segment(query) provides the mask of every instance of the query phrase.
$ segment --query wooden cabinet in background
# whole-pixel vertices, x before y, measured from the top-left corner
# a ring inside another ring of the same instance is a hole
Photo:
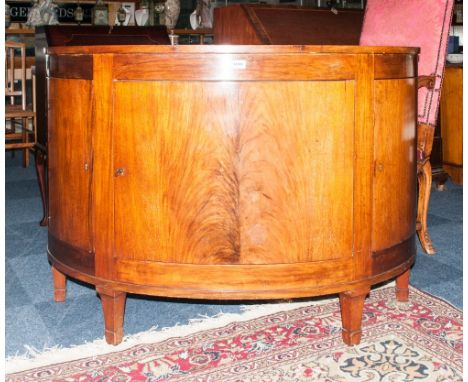
[[[215,44],[263,44],[268,45],[273,44],[347,45],[359,45],[359,40],[364,14],[362,10],[341,10],[335,14],[328,9],[289,6],[283,5],[249,4],[238,4],[225,7],[214,8],[214,23],[213,30]]]
[[[448,64],[445,71],[444,81],[442,89],[440,109],[440,116],[441,134],[443,142],[443,168],[449,174],[454,184],[463,184],[463,178],[463,107],[462,103],[463,89],[463,69],[462,65],[452,65]]]

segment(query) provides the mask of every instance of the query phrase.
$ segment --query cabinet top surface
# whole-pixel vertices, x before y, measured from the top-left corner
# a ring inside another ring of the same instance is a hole
[[[204,54],[227,54],[231,53],[246,54],[291,53],[319,54],[323,53],[330,54],[407,54],[415,55],[419,53],[419,48],[413,47],[399,47],[357,46],[327,45],[180,45],[176,46],[164,45],[127,45],[123,46],[109,45],[105,46],[69,46],[53,47],[49,48],[49,54],[165,54],[169,53]]]

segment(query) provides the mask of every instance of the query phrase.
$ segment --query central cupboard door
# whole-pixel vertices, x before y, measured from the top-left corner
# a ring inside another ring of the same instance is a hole
[[[129,262],[154,262],[203,265],[220,264],[250,265],[299,263],[329,260],[344,260],[352,257],[353,229],[354,81],[267,81],[263,82],[153,81],[142,82],[118,81],[114,83],[114,171],[120,170],[114,180],[115,258]]]

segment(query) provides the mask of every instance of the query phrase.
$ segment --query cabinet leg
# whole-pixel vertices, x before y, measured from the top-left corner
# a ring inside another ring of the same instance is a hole
[[[361,328],[363,308],[365,299],[370,290],[370,286],[343,292],[339,294],[341,308],[342,326],[342,338],[346,345],[355,345],[360,343],[361,337]]]
[[[123,335],[123,325],[124,315],[126,296],[126,292],[117,291],[103,287],[97,287],[96,289],[100,296],[102,304],[105,324],[105,334],[106,342],[113,345],[117,345],[122,341]]]
[[[65,301],[66,297],[66,276],[55,268],[56,267],[52,266],[52,270],[54,289],[54,301],[57,302],[61,302]]]
[[[40,150],[36,150],[35,155],[35,164],[38,183],[40,191],[43,210],[43,217],[40,222],[40,226],[48,226],[48,209],[47,194],[46,171],[46,157],[44,153]]]
[[[410,269],[409,269],[396,278],[396,285],[395,289],[396,297],[397,301],[404,302],[408,301],[409,293],[409,285],[410,273]]]

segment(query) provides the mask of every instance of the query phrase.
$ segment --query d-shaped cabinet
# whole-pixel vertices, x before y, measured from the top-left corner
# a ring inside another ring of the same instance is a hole
[[[372,285],[396,277],[398,300],[407,299],[409,271],[415,256],[416,166],[415,154],[417,49],[393,47],[305,46],[212,46],[83,46],[50,48],[49,64],[49,222],[48,255],[52,266],[56,301],[64,301],[67,276],[95,285],[103,304],[106,340],[114,345],[121,341],[126,293],[205,299],[271,299],[301,297],[340,293],[344,341],[350,345],[360,342],[363,302]]]

